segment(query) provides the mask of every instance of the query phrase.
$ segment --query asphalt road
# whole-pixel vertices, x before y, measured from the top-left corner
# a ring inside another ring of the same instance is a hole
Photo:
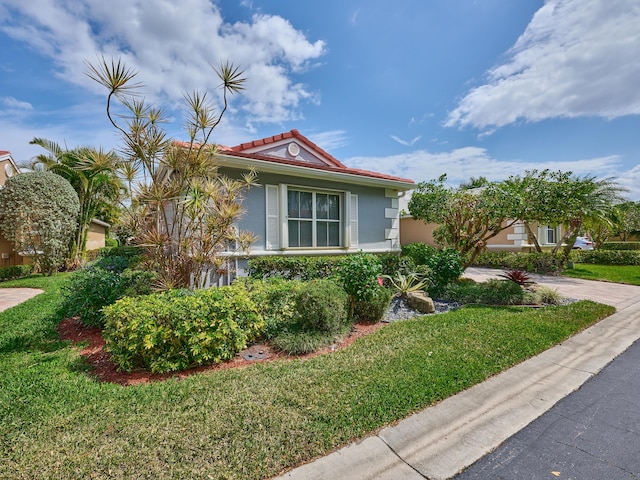
[[[556,404],[553,408],[506,441],[493,452],[479,460],[462,473],[456,476],[456,480],[486,479],[503,480],[551,479],[596,480],[640,479],[640,340],[636,342],[580,388]]]

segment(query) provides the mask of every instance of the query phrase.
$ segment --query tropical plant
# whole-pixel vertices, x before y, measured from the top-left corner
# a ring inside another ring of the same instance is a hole
[[[448,246],[456,250],[465,260],[465,267],[473,263],[476,256],[484,250],[488,241],[518,221],[513,216],[515,205],[511,196],[506,194],[500,183],[490,182],[483,179],[473,181],[470,185],[464,185],[456,188],[445,186],[446,175],[442,175],[439,179],[420,183],[414,191],[408,205],[409,211],[415,219],[438,224],[434,232],[434,238],[439,244]],[[482,185],[477,188],[469,188],[477,185]]]
[[[71,186],[64,178],[51,172],[27,172],[7,179],[4,188],[0,190],[0,229],[7,240],[14,243],[15,250],[31,256],[44,274],[49,275],[57,271],[67,256],[70,239],[76,227],[79,208],[78,196]]]
[[[349,315],[352,319],[354,312],[356,302],[369,300],[375,293],[379,287],[378,280],[382,270],[382,266],[379,259],[375,255],[360,252],[358,254],[346,256],[340,264],[336,275],[341,286],[348,295],[350,300]]]
[[[136,236],[135,242],[148,246],[149,266],[158,272],[158,288],[204,287],[210,274],[215,273],[225,261],[220,252],[227,250],[239,252],[246,250],[254,239],[253,234],[236,230],[234,225],[243,212],[241,204],[245,191],[256,182],[255,172],[248,172],[238,180],[219,174],[216,162],[217,148],[211,141],[213,131],[218,126],[229,106],[228,97],[243,90],[243,72],[228,62],[213,69],[221,82],[222,109],[217,111],[205,92],[195,91],[185,95],[186,107],[186,142],[177,142],[170,138],[162,125],[169,120],[162,110],[147,104],[136,92],[141,85],[133,82],[137,73],[118,60],[107,61],[104,57],[95,64],[88,63],[88,76],[107,89],[106,114],[113,127],[120,133],[124,144],[123,149],[129,172],[128,177],[133,194],[131,217],[139,222],[129,232]],[[115,116],[113,102],[119,102],[127,114]]]
[[[82,262],[86,249],[86,245],[91,222],[96,217],[101,216],[107,223],[115,220],[116,205],[122,197],[124,185],[119,178],[117,172],[121,161],[115,153],[89,147],[83,147],[70,150],[64,149],[55,142],[41,138],[34,138],[30,143],[42,147],[48,153],[39,155],[30,164],[31,169],[44,169],[60,175],[68,181],[77,193],[80,204],[76,231],[71,242],[69,260],[70,266],[77,266]]]
[[[429,284],[428,280],[419,276],[415,271],[407,274],[399,273],[394,276],[386,275],[382,275],[381,277],[388,280],[397,294],[404,297],[411,293],[424,290]]]
[[[522,287],[534,283],[531,279],[531,276],[527,272],[520,270],[515,269],[499,275],[501,277],[511,281],[517,284]]]

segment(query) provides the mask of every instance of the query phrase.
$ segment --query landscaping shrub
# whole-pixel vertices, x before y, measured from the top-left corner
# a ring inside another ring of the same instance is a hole
[[[104,316],[101,309],[106,306],[125,296],[135,296],[151,293],[151,286],[155,273],[147,271],[127,269],[128,261],[123,257],[109,257],[107,258],[99,259],[95,265],[90,265],[73,273],[67,286],[63,288],[63,300],[62,313],[67,316],[78,316],[83,324],[91,326],[104,326]]]
[[[417,266],[426,265],[430,270],[429,276],[430,286],[429,291],[431,295],[439,295],[449,283],[453,282],[458,279],[464,270],[462,258],[459,253],[451,249],[444,249],[440,250],[422,243],[412,243],[402,247],[402,254],[411,257]]]
[[[249,275],[254,278],[261,279],[278,276],[287,279],[296,279],[306,281],[315,279],[326,278],[332,275],[337,269],[344,257],[340,256],[323,256],[313,257],[301,256],[293,257],[269,256],[250,259],[248,263]]]
[[[249,294],[255,304],[265,323],[264,335],[266,339],[271,339],[294,324],[296,320],[296,298],[304,283],[294,280],[287,280],[277,277],[273,277],[260,280],[245,277],[236,279],[234,285],[242,286]]]
[[[535,252],[531,253],[521,252],[482,252],[475,260],[474,265],[479,267],[498,268],[514,270],[516,269],[543,274],[558,274],[562,272],[565,266],[565,262],[563,256],[555,256],[549,252]]]
[[[602,250],[640,250],[640,242],[635,241],[633,242],[606,242],[599,247]]]
[[[296,309],[298,313],[300,324],[304,330],[325,332],[330,334],[339,332],[343,327],[349,323],[348,296],[340,286],[331,280],[313,280],[302,287],[296,299]]]
[[[111,353],[111,357],[121,370],[128,371],[138,368],[144,368],[154,373],[160,373],[182,370],[201,365],[216,363],[230,359],[263,333],[264,323],[256,306],[242,285],[195,291],[184,290],[170,291],[133,298],[125,297],[104,309],[105,323],[104,336],[107,350]]]
[[[344,257],[340,263],[338,269],[335,273],[338,281],[344,290],[349,296],[351,301],[350,314],[354,313],[355,302],[369,300],[374,294],[379,287],[378,278],[381,274],[382,268],[379,258],[371,254],[359,253]]]
[[[505,305],[517,305],[525,303],[525,291],[517,284],[508,280],[503,280],[492,279],[481,283],[469,282],[451,283],[443,291],[442,298],[450,301],[454,301],[466,304]]]
[[[392,290],[382,287],[378,287],[368,300],[356,301],[354,311],[354,320],[356,321],[376,323],[382,319],[386,313],[393,295]]]
[[[132,258],[139,257],[144,254],[144,248],[140,246],[118,246],[116,247],[106,247],[99,249],[99,257],[110,257],[114,256]]]
[[[30,275],[33,271],[33,265],[27,264],[29,265],[17,265],[4,267],[0,267],[0,281],[3,281],[26,276]]]
[[[640,251],[622,250],[593,250],[589,251],[585,250],[577,250],[572,252],[571,257],[576,263],[583,263],[607,265],[640,265]]]
[[[563,296],[555,289],[545,286],[540,285],[536,285],[531,287],[533,292],[534,297],[534,301],[532,303],[540,304],[557,305],[561,305]]]
[[[391,253],[387,254],[383,254],[378,256],[382,269],[381,273],[384,275],[388,275],[392,276],[398,274],[406,274],[416,271],[416,265],[412,257],[406,255],[402,255],[398,253]]]

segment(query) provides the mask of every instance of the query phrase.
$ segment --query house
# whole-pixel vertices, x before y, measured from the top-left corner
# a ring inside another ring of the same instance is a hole
[[[28,263],[27,259],[19,255],[13,248],[13,243],[7,240],[0,231],[0,267],[19,265],[24,263]],[[20,173],[19,169],[12,157],[9,151],[0,150],[0,188],[3,188],[6,180],[16,174]]]
[[[12,242],[8,241],[0,231],[0,267],[25,264],[30,263],[30,258],[26,255],[22,255],[14,250],[14,246]],[[87,245],[87,250],[92,250],[101,248],[105,246],[106,233],[110,225],[97,219],[92,219],[88,236]],[[10,152],[0,150],[0,189],[4,186],[6,180],[14,175],[19,174],[20,170],[12,157]]]
[[[380,253],[400,251],[400,229],[399,198],[415,186],[412,180],[360,169],[350,168],[295,130],[231,147],[219,147],[217,158],[220,173],[236,178],[251,168],[257,173],[259,187],[250,189],[243,203],[247,213],[238,221],[238,228],[253,232],[259,239],[250,247],[249,257],[269,255],[333,255],[360,252]],[[241,275],[246,265],[246,258],[235,258],[237,273]]]
[[[523,222],[516,222],[488,241],[486,247],[488,251],[535,252],[535,246]],[[406,245],[412,243],[425,243],[431,246],[438,246],[433,237],[433,233],[438,224],[426,223],[420,220],[416,220],[410,215],[403,215],[400,221],[400,235],[401,245]],[[542,249],[546,250],[554,248],[562,237],[563,231],[561,226],[550,226],[533,224],[532,228]]]

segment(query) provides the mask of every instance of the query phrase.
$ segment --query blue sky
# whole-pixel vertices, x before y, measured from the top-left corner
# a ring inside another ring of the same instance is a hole
[[[165,107],[175,121],[167,126],[171,134],[181,139],[179,108],[183,93],[197,89],[215,90],[217,82],[208,64],[229,60],[244,68],[248,80],[246,92],[233,100],[233,107],[215,134],[215,141],[229,146],[296,128],[350,167],[374,170],[421,181],[447,174],[452,185],[482,175],[496,181],[532,168],[571,171],[579,175],[614,177],[629,190],[626,197],[640,201],[640,0],[334,0],[312,1],[288,0],[219,1],[199,0],[0,0],[0,150],[10,150],[18,163],[42,152],[27,143],[34,137],[43,137],[71,147],[83,144],[115,149],[120,141],[105,119],[105,93],[85,75],[85,61],[96,61],[100,55],[120,57],[138,71],[147,99]]]

